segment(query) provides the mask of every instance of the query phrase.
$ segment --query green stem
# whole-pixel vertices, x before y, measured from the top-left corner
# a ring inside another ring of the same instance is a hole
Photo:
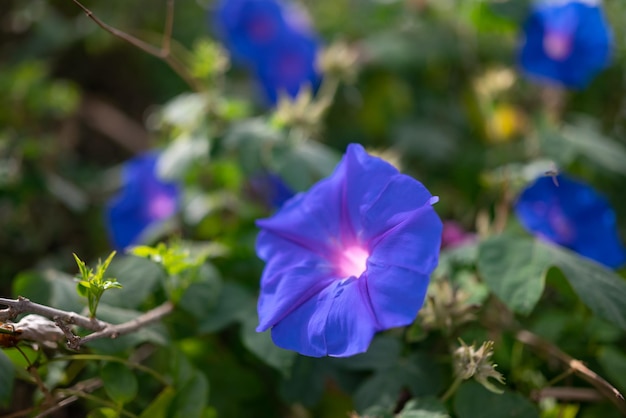
[[[445,402],[446,401],[456,392],[463,380],[460,376],[457,376],[446,392],[441,396],[441,402]]]
[[[58,389],[59,394],[60,393],[77,396],[101,405],[115,410],[120,416],[124,416],[133,418],[137,418],[138,416],[125,410],[118,405],[112,402],[107,401],[97,396],[88,394],[77,390],[67,389]]]
[[[166,387],[170,385],[167,379],[152,369],[140,364],[131,362],[121,358],[112,356],[93,354],[74,354],[76,355],[60,356],[48,360],[51,362],[55,361],[78,360],[97,360],[113,362],[117,362],[144,372],[149,374]]]

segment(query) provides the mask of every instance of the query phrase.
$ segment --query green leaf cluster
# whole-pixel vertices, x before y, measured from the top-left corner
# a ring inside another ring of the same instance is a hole
[[[87,298],[90,317],[95,318],[99,302],[104,292],[110,289],[118,289],[123,287],[115,278],[105,278],[105,274],[116,253],[114,250],[103,262],[99,261],[94,271],[93,269],[86,266],[85,262],[80,259],[76,254],[72,254],[79,268],[79,274],[77,290],[80,295]]]

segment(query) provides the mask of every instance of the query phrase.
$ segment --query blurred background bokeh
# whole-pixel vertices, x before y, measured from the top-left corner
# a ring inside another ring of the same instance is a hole
[[[283,48],[291,53],[285,69],[270,62],[256,65],[216,13],[223,1],[181,0],[175,2],[169,55],[185,68],[183,76],[165,61],[100,28],[71,0],[3,0],[0,6],[0,296],[23,296],[69,309],[83,309],[50,278],[61,271],[68,277],[76,273],[72,252],[89,261],[105,258],[117,246],[107,206],[136,175],[126,174],[125,163],[151,150],[162,150],[157,176],[181,186],[176,214],[144,231],[133,243],[173,242],[203,254],[201,294],[182,296],[190,308],[168,319],[166,341],[211,384],[203,416],[236,417],[342,417],[352,410],[362,411],[380,401],[378,387],[388,387],[394,373],[362,385],[378,368],[288,357],[265,359],[252,330],[256,322],[254,307],[262,264],[254,254],[255,219],[269,215],[289,196],[329,174],[349,143],[359,143],[421,181],[441,201],[435,206],[442,219],[454,221],[452,235],[478,237],[506,231],[527,234],[510,210],[520,190],[538,176],[562,171],[591,185],[615,208],[618,237],[626,238],[626,2],[607,0],[603,6],[612,34],[610,61],[587,85],[572,89],[527,75],[517,60],[524,37],[522,28],[534,6],[527,0],[318,0],[284,1],[310,17]],[[626,390],[623,328],[596,322],[555,276],[556,289],[539,302],[538,312],[522,320],[561,347],[618,380],[613,383]],[[167,0],[92,0],[84,3],[102,22],[161,50],[167,17]],[[511,389],[529,398],[531,393],[558,374],[551,365],[538,362],[505,335],[495,355]],[[138,274],[142,294],[129,303],[112,294],[106,303],[123,309],[146,310],[168,295],[155,284],[163,273],[145,260],[117,259],[114,274],[124,286],[124,274]],[[565,402],[577,406],[560,416],[544,405],[541,417],[579,417],[620,416],[607,402]],[[40,403],[27,377],[18,376],[6,414]],[[53,378],[50,371],[42,372],[52,387],[67,385],[97,372],[82,364],[74,370],[56,368],[64,377]],[[138,417],[160,390],[154,383],[142,384],[128,408]],[[119,347],[95,346],[93,351],[129,357],[142,344],[159,344],[158,338],[147,338]],[[151,350],[151,368],[166,368],[175,356],[162,348]],[[53,416],[84,416],[98,404],[88,399]],[[306,58],[307,85],[286,81]],[[419,394],[420,387],[399,383],[395,398]],[[428,354],[436,358],[441,347],[429,340]],[[468,332],[470,336],[490,334],[485,330]],[[445,385],[432,383],[436,396]]]

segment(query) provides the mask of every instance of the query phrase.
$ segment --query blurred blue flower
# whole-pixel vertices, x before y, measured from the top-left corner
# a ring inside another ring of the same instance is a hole
[[[616,268],[626,263],[626,251],[619,239],[616,227],[616,215],[607,200],[588,185],[560,174],[556,177],[544,176],[540,177],[522,192],[515,205],[515,211],[523,226],[532,233],[542,238],[570,249],[588,258],[612,268]]]
[[[126,162],[122,170],[122,188],[108,203],[106,209],[106,222],[110,237],[115,248],[120,250],[132,245],[137,244],[146,230],[169,218],[176,213],[179,207],[180,190],[176,184],[164,181],[157,177],[156,166],[159,157],[158,153],[148,153],[136,157]]]
[[[611,56],[612,40],[611,32],[599,2],[590,0],[543,0],[536,3],[524,27],[524,39],[520,53],[520,63],[523,70],[529,75],[544,81],[560,84],[570,88],[584,88],[597,73],[608,65]]]
[[[294,191],[288,186],[284,182],[281,177],[273,173],[258,174],[250,180],[250,186],[253,193],[261,199],[264,203],[273,208],[276,209],[280,208],[287,200],[294,196]]]
[[[281,39],[262,57],[258,61],[255,71],[266,98],[272,103],[277,103],[280,93],[285,94],[289,97],[295,98],[303,86],[308,85],[314,90],[319,86],[320,77],[316,67],[316,61],[319,48],[319,44],[314,38],[303,36],[290,36]]]
[[[304,13],[294,5],[277,0],[220,0],[213,16],[218,35],[230,52],[233,60],[249,67],[256,76],[268,101],[275,104],[280,93],[283,92],[294,98],[304,84],[316,88],[319,84],[321,77],[315,66],[316,59],[320,44]]]
[[[257,331],[261,332],[271,328],[272,338],[278,346],[310,356],[349,356],[366,351],[375,333],[389,328],[408,325],[414,320],[423,303],[431,274],[438,262],[442,223],[432,206],[436,200],[420,182],[399,172],[391,165],[378,158],[368,155],[360,145],[352,144],[332,175],[314,185],[308,192],[299,194],[289,200],[272,218],[256,221],[261,230],[257,240],[257,253],[266,263],[261,282],[261,292],[258,304],[259,324]]]

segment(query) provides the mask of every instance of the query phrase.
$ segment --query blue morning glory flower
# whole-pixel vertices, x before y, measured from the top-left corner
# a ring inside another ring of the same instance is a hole
[[[136,157],[125,163],[122,170],[122,188],[108,203],[106,209],[106,222],[111,239],[115,248],[120,250],[138,243],[147,229],[173,216],[178,210],[180,193],[179,188],[176,184],[159,179],[156,172],[156,165],[159,157],[158,153],[148,153]]]
[[[294,196],[294,191],[288,186],[285,183],[279,175],[272,173],[263,173],[251,178],[249,183],[254,194],[260,198],[260,200],[268,206],[276,209],[280,208],[287,200]]]
[[[584,88],[596,74],[609,64],[612,45],[612,35],[602,9],[598,1],[586,0],[543,0],[536,3],[524,27],[524,39],[520,53],[520,65],[527,74],[540,80],[563,85],[570,88]]]
[[[216,11],[213,16],[218,35],[230,52],[234,61],[247,65],[256,76],[268,102],[275,104],[281,92],[291,97],[295,97],[302,86],[309,85],[314,88],[318,86],[321,76],[315,67],[315,63],[320,44],[312,29],[304,13],[293,5],[277,0],[223,0],[218,3]]]
[[[259,59],[265,50],[270,49],[273,44],[290,32],[280,3],[275,0],[222,0],[217,6],[217,11],[215,17],[215,24],[218,30],[218,34],[226,45],[234,59],[253,63]]]
[[[299,194],[290,199],[273,217],[256,221],[261,230],[257,240],[257,253],[266,263],[261,282],[261,292],[258,304],[259,324],[257,331],[261,332],[271,328],[272,338],[278,346],[313,357],[328,356],[345,357],[366,351],[375,333],[389,328],[408,325],[414,320],[423,303],[431,274],[437,265],[443,224],[431,205],[437,201],[420,182],[402,173],[381,159],[368,155],[361,145],[351,144],[332,175],[314,185],[308,192]]]
[[[560,174],[554,178],[549,176],[540,177],[522,192],[515,205],[515,211],[522,225],[530,232],[542,238],[570,249],[585,257],[612,268],[616,268],[626,263],[626,251],[619,239],[616,227],[616,215],[607,200],[588,185]]]
[[[265,95],[271,103],[277,103],[280,94],[284,94],[288,97],[295,98],[303,85],[307,85],[314,90],[319,86],[320,78],[316,65],[316,59],[319,49],[319,45],[316,39],[304,36],[291,36],[280,39],[263,57],[259,59],[255,71]]]

